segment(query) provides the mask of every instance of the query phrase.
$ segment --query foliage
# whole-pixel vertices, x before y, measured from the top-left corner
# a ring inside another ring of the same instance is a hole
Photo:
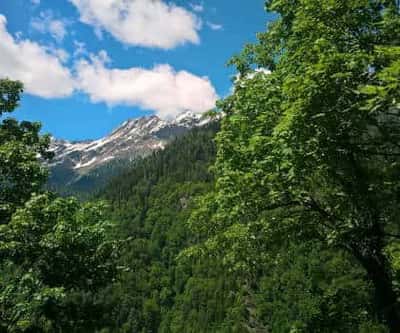
[[[215,133],[208,128],[195,130],[159,152],[138,162],[122,176],[115,177],[102,195],[110,201],[114,220],[120,221],[116,237],[126,240],[120,258],[120,265],[126,268],[120,279],[103,292],[114,310],[106,320],[114,324],[108,328],[110,332],[260,332],[269,330],[276,332],[302,331],[307,332],[386,332],[377,322],[373,310],[372,287],[366,280],[365,272],[353,258],[342,251],[332,249],[322,242],[308,241],[288,235],[293,228],[289,222],[278,231],[271,229],[265,220],[245,225],[234,225],[226,231],[214,215],[218,207],[213,189],[213,178],[207,170],[214,160],[215,148],[211,140]],[[286,211],[274,213],[277,220]],[[226,247],[233,250],[226,254]],[[217,233],[218,237],[208,238]],[[205,240],[207,249],[202,245]]]
[[[399,35],[392,32],[399,32],[400,22],[398,8],[394,1],[345,0],[272,0],[267,2],[267,8],[278,13],[280,18],[271,24],[266,32],[258,35],[259,44],[246,46],[244,53],[232,59],[240,74],[233,94],[219,105],[226,114],[217,138],[216,191],[193,217],[192,228],[202,233],[204,241],[186,252],[196,256],[202,253],[213,253],[242,280],[242,286],[257,278],[258,271],[268,262],[288,251],[287,238],[298,243],[316,240],[328,251],[346,251],[365,271],[365,280],[373,285],[375,293],[374,303],[377,316],[394,332],[400,327],[400,313],[395,278],[385,248],[397,242],[399,202],[399,96]],[[320,331],[327,327],[309,328],[301,326],[309,321],[305,318],[303,324],[291,330]],[[254,66],[273,70],[269,75],[262,71],[251,73]],[[276,331],[290,331],[283,326]],[[356,331],[358,324],[348,331]],[[306,315],[313,315],[310,308]]]
[[[30,198],[31,193],[39,191],[46,180],[47,172],[38,161],[37,156],[39,153],[44,159],[49,158],[53,155],[47,151],[50,140],[49,136],[41,136],[39,133],[41,127],[39,123],[33,123],[24,121],[19,122],[11,118],[5,118],[0,124],[0,224],[7,222],[12,212]],[[0,116],[4,113],[13,111],[18,104],[22,90],[22,84],[17,81],[13,81],[3,78],[0,82]]]
[[[118,222],[115,238],[125,239],[120,258],[120,265],[125,268],[120,279],[105,291],[114,310],[110,315],[109,321],[115,323],[109,328],[111,332],[143,332],[170,331],[168,322],[176,313],[171,311],[177,294],[181,292],[189,276],[179,267],[175,259],[179,252],[186,247],[192,236],[188,235],[188,231],[185,223],[192,209],[194,198],[210,190],[213,178],[208,169],[215,157],[215,147],[213,139],[219,123],[213,123],[203,128],[195,129],[174,141],[163,150],[134,163],[133,167],[111,181],[100,195],[110,202],[113,219]],[[186,329],[195,322],[186,322]]]
[[[116,275],[115,257],[116,253],[116,244],[108,239],[110,228],[105,215],[107,209],[103,203],[89,203],[82,205],[74,198],[62,199],[52,194],[44,192],[42,187],[46,180],[47,172],[39,159],[52,157],[48,150],[50,136],[40,136],[40,123],[18,122],[13,118],[2,119],[0,126],[0,297],[0,332],[82,332],[93,331],[102,324],[98,314],[106,311],[104,304],[98,300],[98,291],[110,282]],[[0,112],[11,112],[18,104],[22,87],[21,83],[8,80],[0,80]]]
[[[1,314],[3,325],[11,332],[33,330],[37,332],[72,331],[85,331],[95,325],[99,315],[88,308],[89,312],[78,312],[73,308],[81,306],[81,296],[75,299],[76,295],[88,293],[85,297],[93,297],[94,292],[109,282],[115,274],[115,268],[112,261],[114,246],[112,242],[106,242],[108,230],[103,213],[104,209],[100,204],[87,204],[81,207],[75,199],[55,199],[46,193],[34,197],[14,213],[10,222],[0,227],[0,251],[1,265],[6,273],[4,279],[0,280]]]
[[[20,99],[20,95],[23,91],[23,87],[22,83],[18,81],[14,81],[7,79],[2,79],[0,86],[0,117],[4,113],[8,112],[12,112],[18,105]]]

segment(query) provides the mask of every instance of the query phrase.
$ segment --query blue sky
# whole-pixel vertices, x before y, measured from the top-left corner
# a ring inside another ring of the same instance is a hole
[[[8,77],[24,81],[26,90],[20,107],[14,115],[17,119],[37,120],[42,122],[44,131],[52,133],[55,137],[73,140],[92,139],[104,136],[126,119],[155,113],[164,118],[171,118],[186,108],[200,112],[211,107],[217,98],[225,96],[230,92],[233,69],[225,66],[228,59],[234,54],[240,51],[244,44],[256,40],[256,33],[263,30],[272,16],[264,12],[264,0],[241,1],[217,0],[192,1],[108,0],[1,0],[0,5],[0,77]]]

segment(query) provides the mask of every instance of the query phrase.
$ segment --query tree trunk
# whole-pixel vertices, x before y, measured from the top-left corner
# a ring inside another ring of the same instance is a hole
[[[390,333],[400,333],[400,305],[398,300],[398,296],[393,287],[391,270],[390,268],[390,264],[381,251],[377,251],[374,256],[365,256],[358,254],[357,256],[363,266],[366,270],[369,278],[373,283],[375,296],[375,304],[378,315],[381,321],[388,326]]]

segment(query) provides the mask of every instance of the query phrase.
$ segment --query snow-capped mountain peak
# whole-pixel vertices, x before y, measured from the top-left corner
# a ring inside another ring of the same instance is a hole
[[[168,121],[160,119],[159,117],[154,115],[128,120],[115,129],[108,135],[97,140],[91,140],[75,142],[71,142],[64,140],[52,139],[51,148],[56,155],[49,165],[51,169],[55,170],[60,168],[67,169],[83,174],[97,167],[116,159],[121,160],[123,159],[132,160],[140,156],[144,156],[157,149],[161,149],[173,138],[183,134],[192,128],[198,126],[202,126],[211,119],[203,119],[201,115],[188,110],[180,114],[174,119]]]

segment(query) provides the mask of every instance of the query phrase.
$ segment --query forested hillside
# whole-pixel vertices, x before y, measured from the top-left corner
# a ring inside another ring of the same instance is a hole
[[[111,179],[105,189],[84,204],[73,198],[61,198],[44,190],[47,172],[40,159],[51,159],[49,136],[40,136],[40,124],[2,118],[0,126],[0,332],[118,332],[269,333],[321,332],[400,333],[400,14],[400,3],[394,0],[268,0],[267,10],[279,15],[258,37],[258,42],[247,46],[229,62],[237,69],[233,90],[209,115],[219,112],[225,116],[202,127],[193,129],[161,150],[136,161],[121,174]],[[20,81],[0,80],[0,116],[13,112],[18,105],[22,89]]]
[[[215,255],[205,255],[193,258],[190,249],[187,253],[182,251],[205,239],[204,235],[215,232],[217,226],[204,229],[195,221],[218,202],[211,201],[214,188],[213,174],[209,170],[215,159],[216,147],[213,140],[219,124],[215,123],[204,128],[192,130],[189,134],[175,141],[165,149],[135,163],[134,167],[111,181],[101,196],[111,204],[112,218],[118,224],[115,238],[126,240],[118,265],[124,268],[119,280],[107,289],[104,296],[113,310],[106,319],[114,326],[108,327],[111,332],[267,332],[269,327],[274,332],[288,332],[294,327],[306,330],[330,332],[385,332],[377,323],[373,310],[372,290],[361,267],[344,252],[329,248],[321,241],[289,239],[288,232],[266,243],[267,231],[260,223],[253,227],[254,236],[248,240],[245,230],[238,228],[229,235],[240,242],[236,248],[244,253],[239,257],[227,258],[225,263]],[[247,264],[258,265],[249,282],[242,285],[238,278],[244,274]],[[285,251],[271,261],[272,256],[284,247]],[[248,262],[252,254],[254,262]]]
[[[183,137],[168,145],[166,149],[155,153],[151,156],[136,162],[133,168],[111,181],[102,194],[102,198],[111,203],[112,215],[118,226],[116,238],[126,240],[119,264],[125,268],[120,280],[107,292],[114,304],[111,322],[116,324],[110,331],[133,332],[155,332],[164,325],[167,332],[174,317],[173,306],[177,302],[176,297],[183,289],[189,274],[176,261],[177,255],[194,240],[194,236],[190,234],[186,222],[191,213],[195,198],[212,190],[213,178],[209,170],[215,158],[215,144],[213,140],[219,123],[213,123],[202,128],[194,129]],[[182,323],[181,318],[177,318],[176,330],[180,330]]]
[[[49,189],[63,195],[76,195],[83,199],[88,199],[101,189],[114,177],[130,166],[138,158],[142,158],[157,150],[162,149],[171,141],[187,132],[192,128],[207,124],[211,120],[207,116],[196,114],[187,110],[169,121],[165,121],[154,115],[126,121],[116,128],[108,135],[97,140],[74,142],[52,139],[50,147],[54,153],[54,157],[48,164],[50,172],[47,184]]]

